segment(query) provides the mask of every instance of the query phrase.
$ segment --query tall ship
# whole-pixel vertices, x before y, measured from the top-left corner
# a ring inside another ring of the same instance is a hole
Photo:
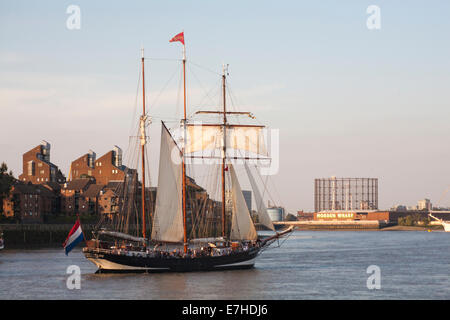
[[[118,214],[110,217],[103,216],[83,250],[84,256],[98,267],[97,273],[114,272],[178,272],[252,268],[258,255],[274,242],[292,232],[293,227],[279,232],[275,230],[263,200],[266,189],[261,190],[256,181],[259,161],[271,161],[264,140],[264,125],[232,123],[228,119],[241,117],[254,118],[251,112],[227,111],[227,69],[224,65],[221,77],[222,105],[220,110],[197,111],[191,117],[187,117],[186,98],[186,52],[184,42],[184,33],[180,33],[170,41],[180,41],[183,45],[182,67],[183,71],[183,118],[179,120],[176,130],[170,130],[166,122],[161,121],[161,130],[158,181],[156,191],[146,187],[146,181],[149,181],[147,148],[148,140],[147,129],[150,123],[150,116],[146,108],[144,54],[142,49],[141,65],[142,87],[142,113],[139,120],[136,150],[139,156],[134,158],[139,165],[141,171],[130,169],[124,181],[117,188],[116,194],[120,195]],[[256,202],[257,210],[253,217],[248,207],[239,181],[245,171]],[[194,171],[207,178],[205,183],[214,187],[209,193],[193,179]],[[271,235],[263,237],[256,232],[255,220],[267,229],[272,231]],[[197,117],[214,116],[216,122],[199,122]]]

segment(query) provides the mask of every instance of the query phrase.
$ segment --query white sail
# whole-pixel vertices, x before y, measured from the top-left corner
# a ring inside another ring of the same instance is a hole
[[[152,232],[152,239],[159,241],[170,242],[183,242],[184,238],[184,233],[182,207],[182,164],[180,152],[167,128],[162,124],[158,185],[156,200],[156,204]]]
[[[125,233],[112,231],[105,230],[101,230],[97,233],[100,235],[108,235],[113,237],[120,238],[133,241],[140,242],[144,242],[147,240],[144,238],[140,237],[136,237]]]
[[[209,150],[213,150],[221,147],[223,139],[222,126],[198,125],[187,125],[187,139],[185,149],[185,153],[193,153],[198,151]]]
[[[244,165],[251,185],[255,199],[256,203],[259,222],[268,228],[274,231],[275,231],[274,225],[273,225],[272,221],[268,215],[266,206],[264,204],[263,198],[259,190],[255,180],[246,162],[245,161]]]
[[[231,187],[232,201],[232,222],[230,238],[233,240],[253,240],[257,239],[257,233],[255,229],[254,225],[249,212],[241,189],[233,166],[230,164],[229,166],[230,170],[232,189]]]
[[[263,133],[263,127],[243,126],[231,126],[227,128],[227,148],[232,148],[238,150],[244,150],[253,153],[265,156],[269,156],[265,145]]]
[[[252,126],[228,125],[226,129],[226,141],[227,149],[241,150],[264,156],[268,156],[268,154],[264,139],[263,131],[264,127],[260,126]],[[205,150],[213,150],[222,148],[223,140],[223,125],[208,125],[192,124],[187,126],[187,141],[185,149],[185,153],[192,153]]]
[[[450,232],[450,222],[444,222],[443,220],[442,224],[444,228],[445,233],[446,232]]]

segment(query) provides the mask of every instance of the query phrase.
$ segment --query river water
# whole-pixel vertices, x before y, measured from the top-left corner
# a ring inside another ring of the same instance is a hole
[[[0,252],[0,299],[207,299],[211,300],[220,299],[267,299],[271,300],[292,299],[450,299],[450,233],[413,231],[296,231],[278,247],[274,244],[259,256],[254,269],[245,270],[184,273],[140,274],[94,274],[96,267],[82,256],[81,247],[77,247],[66,257],[62,248],[26,250],[4,250]],[[81,271],[81,289],[68,289],[66,283],[69,276],[66,272],[69,265],[78,265]],[[371,264],[379,267],[380,289],[368,289],[368,278],[377,275],[366,271]]]

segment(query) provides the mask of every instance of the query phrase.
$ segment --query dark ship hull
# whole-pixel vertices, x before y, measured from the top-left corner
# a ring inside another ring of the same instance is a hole
[[[187,258],[168,256],[160,256],[156,257],[148,255],[144,252],[132,251],[120,254],[111,250],[85,247],[83,251],[87,259],[94,263],[98,268],[97,273],[112,273],[129,272],[133,273],[140,272],[148,273],[153,272],[181,272],[204,271],[239,269],[248,269],[254,267],[255,260],[260,251],[261,247],[256,247],[250,248],[246,251],[242,251],[225,255],[213,256],[187,257]]]

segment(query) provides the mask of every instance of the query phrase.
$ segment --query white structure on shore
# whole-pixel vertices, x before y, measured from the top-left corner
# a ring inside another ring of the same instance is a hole
[[[428,199],[423,199],[418,201],[417,209],[420,210],[424,210],[431,211],[432,209],[432,204],[430,200]]]

